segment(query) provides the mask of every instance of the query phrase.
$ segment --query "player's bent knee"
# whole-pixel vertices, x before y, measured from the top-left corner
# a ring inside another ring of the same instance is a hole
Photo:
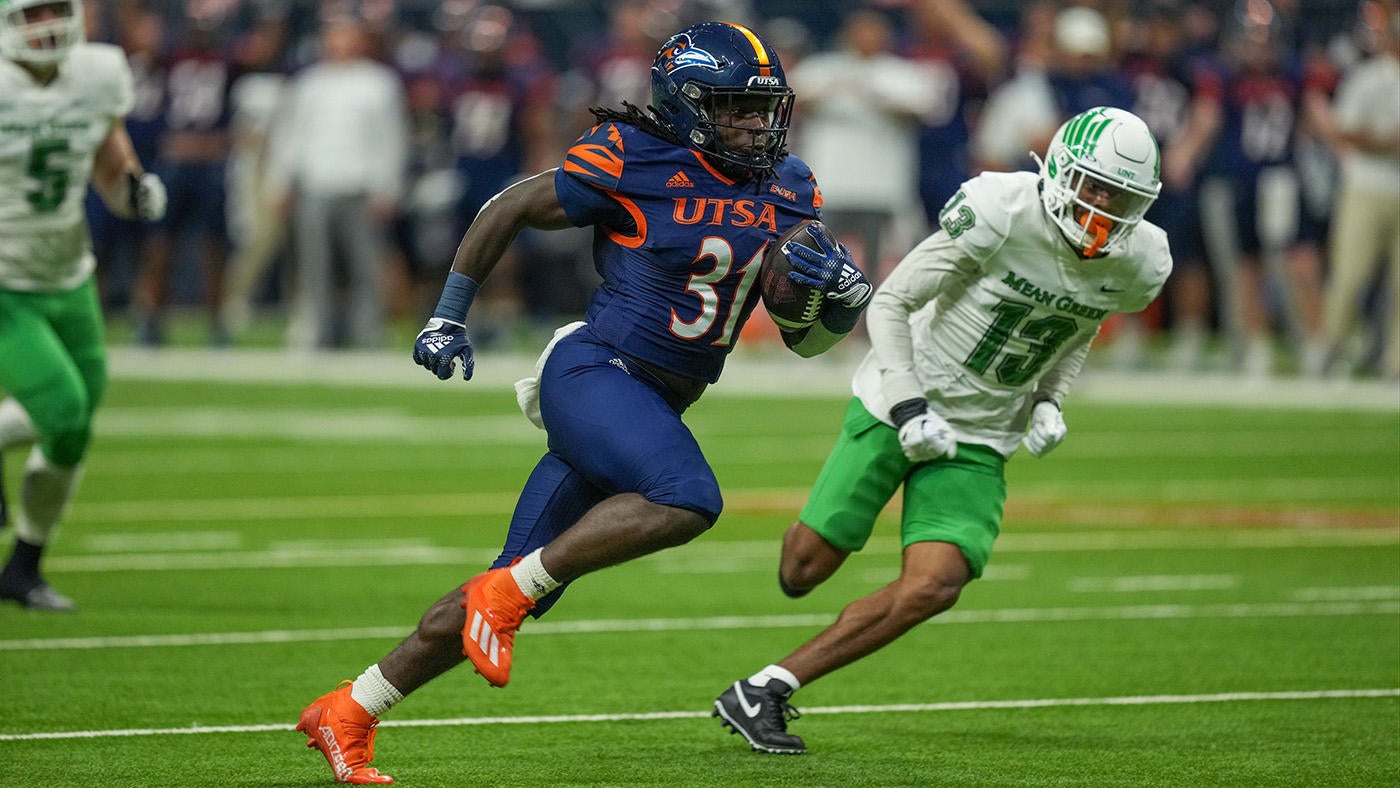
[[[705,513],[675,506],[657,505],[662,511],[661,519],[664,531],[663,540],[670,546],[678,546],[688,543],[709,529],[714,521]]]
[[[785,594],[794,598],[804,595],[831,577],[849,555],[847,551],[841,550],[828,542],[807,525],[799,521],[790,526],[784,535],[782,556],[779,571],[780,586]]]
[[[915,623],[929,619],[953,607],[958,600],[964,585],[960,583],[934,582],[924,583],[903,583],[897,600],[896,609],[902,618]]]

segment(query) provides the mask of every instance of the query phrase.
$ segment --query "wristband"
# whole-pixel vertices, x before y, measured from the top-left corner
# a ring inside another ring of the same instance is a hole
[[[863,308],[851,308],[839,303],[831,303],[823,310],[820,320],[824,328],[834,334],[844,335],[853,330],[863,312]]]
[[[479,288],[479,284],[468,276],[452,270],[449,274],[439,301],[433,313],[433,317],[450,321],[460,324],[464,323],[466,315]]]
[[[912,398],[900,402],[891,407],[889,414],[896,427],[901,427],[907,422],[914,418],[927,412],[927,401],[921,398]]]

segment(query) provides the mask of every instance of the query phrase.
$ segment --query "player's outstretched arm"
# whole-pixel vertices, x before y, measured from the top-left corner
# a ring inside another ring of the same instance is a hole
[[[470,379],[475,368],[471,344],[465,329],[465,318],[480,285],[498,263],[517,234],[525,227],[537,229],[561,229],[571,225],[555,191],[553,169],[514,184],[493,197],[479,212],[459,245],[441,297],[433,315],[414,341],[413,360],[443,380],[450,379],[460,358],[464,380]]]
[[[118,118],[112,122],[107,135],[96,151],[92,173],[92,185],[111,212],[124,218],[155,222],[164,216],[167,201],[165,186],[155,174],[144,172],[122,120]]]

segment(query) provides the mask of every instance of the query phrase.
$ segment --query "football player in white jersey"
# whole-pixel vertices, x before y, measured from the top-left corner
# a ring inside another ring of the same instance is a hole
[[[966,182],[940,213],[940,228],[911,251],[880,286],[866,316],[872,348],[855,375],[843,430],[798,519],[784,535],[779,584],[788,596],[801,596],[831,576],[851,552],[863,549],[881,509],[903,484],[902,572],[893,583],[846,606],[835,623],[779,662],[736,682],[715,701],[715,715],[746,738],[755,751],[804,753],[804,741],[785,729],[794,690],[883,647],[914,626],[952,607],[966,583],[982,575],[999,530],[1005,498],[1004,463],[1022,445],[1037,458],[1054,449],[1067,434],[1061,408],[1102,322],[1114,313],[1141,311],[1156,297],[1172,269],[1166,234],[1141,219],[1160,191],[1158,146],[1143,121],[1122,109],[1098,107],[1071,118],[1056,133],[1038,173],[985,173]]]
[[[0,573],[0,598],[35,610],[72,611],[74,603],[47,584],[39,570],[40,556],[76,485],[91,434],[92,416],[105,388],[106,366],[101,315],[93,275],[95,265],[81,204],[90,181],[111,211],[124,217],[156,220],[164,213],[165,190],[157,177],[143,172],[122,122],[133,103],[132,78],[122,51],[110,45],[85,43],[81,0],[0,0],[0,393],[0,450],[19,443],[35,442],[26,464],[13,513],[16,536],[13,552]]]

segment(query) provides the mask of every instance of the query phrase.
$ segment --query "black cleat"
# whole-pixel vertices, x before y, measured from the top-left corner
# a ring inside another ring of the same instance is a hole
[[[715,700],[713,716],[719,717],[723,726],[730,729],[731,733],[739,733],[746,739],[754,751],[778,754],[802,754],[806,752],[805,743],[800,737],[787,733],[787,721],[797,719],[801,714],[787,702],[792,692],[783,682],[773,678],[765,687],[756,687],[743,680],[737,681]]]
[[[14,601],[23,607],[28,609],[47,612],[71,612],[76,610],[76,605],[72,599],[58,592],[46,583],[42,581],[25,591],[19,592],[0,589],[0,600]]]

